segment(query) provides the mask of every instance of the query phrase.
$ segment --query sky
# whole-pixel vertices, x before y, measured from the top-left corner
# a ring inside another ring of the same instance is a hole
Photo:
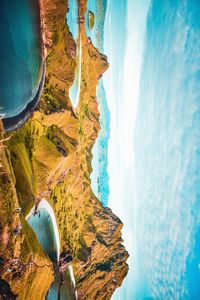
[[[117,300],[132,299],[134,289],[133,284],[136,278],[134,273],[137,268],[133,267],[133,256],[135,265],[134,240],[133,229],[134,231],[134,219],[134,143],[133,139],[134,135],[134,127],[136,116],[139,93],[140,77],[143,53],[145,31],[146,19],[150,3],[150,0],[131,0],[123,1],[119,0],[115,1],[109,0],[108,3],[105,26],[105,53],[107,54],[110,66],[109,70],[104,74],[104,82],[108,104],[111,115],[111,125],[110,123],[111,133],[108,151],[108,167],[110,194],[108,204],[115,214],[120,217],[124,224],[123,233],[124,243],[130,255],[128,262],[130,269],[128,275],[124,281],[123,286],[116,291],[112,299]]]

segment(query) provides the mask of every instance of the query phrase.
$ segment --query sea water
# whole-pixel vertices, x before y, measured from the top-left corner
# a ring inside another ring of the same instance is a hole
[[[50,215],[46,209],[43,208],[39,210],[39,211],[36,215],[32,214],[28,220],[29,224],[35,233],[40,244],[50,259],[55,263],[57,260],[57,248],[55,234],[53,225],[52,220]],[[55,273],[55,279],[52,283],[49,289],[47,298],[46,299],[50,300],[57,299],[58,295],[59,285],[59,278],[57,273]]]
[[[97,91],[97,99],[99,107],[100,115],[100,120],[101,130],[99,134],[98,138],[92,150],[93,158],[92,163],[93,171],[91,177],[92,188],[95,194],[99,197],[100,201],[105,205],[107,205],[109,192],[108,179],[107,166],[108,162],[107,160],[108,142],[110,134],[109,127],[110,119],[110,115],[108,107],[102,79],[101,79],[98,86]],[[87,9],[85,15],[85,25],[86,35],[91,39],[94,46],[98,48],[101,53],[105,52],[103,48],[104,40],[104,24],[107,4],[107,0],[102,1],[100,0],[89,0],[87,3]],[[74,39],[77,44],[77,62],[78,66],[76,70],[74,82],[69,91],[71,101],[74,107],[78,106],[79,96],[79,86],[81,78],[80,70],[81,56],[80,58],[81,52],[79,48],[79,42],[78,35],[79,37],[78,18],[78,8],[77,1],[71,0],[67,3],[69,8],[67,15],[67,23]],[[94,12],[95,19],[95,23],[93,28],[90,32],[89,27],[89,11]]]
[[[39,8],[38,2],[31,0],[1,0],[0,9],[0,33],[1,37],[0,48],[0,107],[2,108],[0,112],[6,114],[6,117],[12,117],[17,115],[25,109],[27,105],[33,98],[38,87],[41,61],[41,46]]]
[[[80,44],[79,37],[79,33],[78,14],[78,1],[76,0],[69,0],[68,3],[68,11],[66,16],[67,20],[67,23],[69,27],[69,31],[70,31],[77,46],[76,51],[76,60],[77,64],[76,68],[74,81],[69,91],[69,95],[73,105],[75,107],[77,106],[79,98],[80,87],[81,73],[80,67],[81,59],[81,51],[79,48]]]
[[[99,0],[88,0],[87,5],[87,9],[85,15],[85,23],[86,35],[91,38],[91,40],[94,46],[97,47],[96,32],[98,30],[100,30],[100,28],[97,28],[97,24],[96,19],[98,13],[99,15],[100,11],[97,11],[97,1]],[[92,29],[93,30],[90,30],[89,25],[89,12],[92,12],[94,15],[95,20],[94,25]]]
[[[76,41],[78,37],[79,32],[78,15],[78,1],[76,0],[69,0],[68,3],[67,19],[67,23],[69,27],[70,32],[71,32],[74,39]]]
[[[45,251],[52,261],[56,261],[57,259],[57,248],[54,230],[53,225],[50,214],[49,214],[47,210],[43,208],[41,208],[39,212],[35,215],[31,215],[31,216],[28,220],[28,222],[31,227],[35,233],[37,237],[39,242],[42,246]]]
[[[93,171],[91,177],[92,188],[94,192],[102,203],[107,206],[108,202],[109,188],[109,179],[107,171],[108,161],[108,143],[110,135],[110,113],[108,108],[106,96],[104,86],[103,79],[100,79],[97,88],[97,97],[98,107],[100,114],[100,123],[101,129],[95,144],[92,150],[93,157],[92,162]],[[86,21],[86,32],[87,36],[91,38],[92,42],[97,49],[102,53],[104,53],[104,28],[105,18],[107,7],[107,0],[102,1],[100,0],[94,1],[88,1],[87,6],[87,10],[85,15]],[[95,24],[92,30],[89,30],[89,26],[88,13],[90,10],[95,16]]]
[[[50,215],[48,211],[44,208],[40,208],[38,214],[29,216],[28,222],[31,227],[35,233],[39,242],[48,256],[52,262],[57,263],[57,249],[55,233],[52,220]],[[60,287],[60,277],[58,271],[55,272],[55,277],[49,289],[48,294],[46,297],[47,300],[53,300],[58,298],[58,294],[60,290],[60,300],[75,300],[75,294],[74,285],[71,277],[69,268],[67,268],[63,274],[64,283]]]

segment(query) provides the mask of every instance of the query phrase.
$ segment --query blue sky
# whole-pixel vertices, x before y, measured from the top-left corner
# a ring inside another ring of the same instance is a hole
[[[135,268],[134,237],[133,233],[134,225],[134,171],[134,146],[133,137],[139,91],[140,75],[142,60],[146,18],[149,6],[149,0],[138,0],[116,1],[109,0],[108,5],[105,26],[105,52],[108,56],[110,67],[104,76],[104,83],[109,107],[111,115],[111,135],[109,143],[108,164],[109,184],[110,188],[109,205],[115,214],[119,216],[124,224],[123,235],[125,245],[130,254],[129,264],[130,270],[127,277],[124,282],[122,287],[115,292],[113,299],[119,300],[123,299],[132,299],[134,290],[133,281],[136,275],[134,272]]]

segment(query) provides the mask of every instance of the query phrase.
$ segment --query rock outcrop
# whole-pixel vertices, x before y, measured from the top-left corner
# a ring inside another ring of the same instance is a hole
[[[122,282],[128,271],[126,262],[128,255],[122,243],[121,230],[123,225],[110,209],[103,207],[92,191],[90,176],[92,169],[91,164],[92,156],[91,151],[100,130],[98,106],[96,96],[96,90],[98,79],[108,68],[107,58],[97,51],[86,36],[84,21],[80,23],[80,37],[82,45],[82,64],[80,97],[78,107],[74,109],[69,98],[69,89],[74,80],[76,63],[75,58],[76,45],[73,40],[66,23],[67,0],[40,0],[45,46],[47,66],[45,85],[40,105],[26,124],[21,128],[9,134],[4,134],[1,127],[2,139],[9,139],[2,144],[6,146],[1,151],[1,175],[0,179],[1,197],[0,203],[1,209],[1,238],[3,242],[0,254],[2,258],[2,267],[1,277],[8,282],[14,294],[19,294],[19,299],[36,299],[32,296],[37,293],[37,299],[42,299],[47,291],[52,280],[52,273],[46,270],[52,270],[51,264],[38,243],[34,234],[25,220],[25,216],[36,201],[45,197],[54,208],[58,224],[61,241],[61,251],[69,251],[73,256],[73,266],[79,298],[84,299],[110,299],[115,290]],[[86,10],[86,1],[81,0],[79,4],[79,19],[84,20],[84,14]],[[16,237],[11,234],[12,228],[19,223],[23,224],[22,232]],[[7,274],[6,269],[11,268],[14,257],[20,259],[14,262],[16,271]],[[18,206],[22,207],[21,215],[14,213]],[[43,266],[39,269],[36,265]]]

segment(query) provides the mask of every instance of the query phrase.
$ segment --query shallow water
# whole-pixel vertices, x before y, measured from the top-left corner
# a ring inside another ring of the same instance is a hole
[[[85,15],[85,23],[86,35],[91,38],[92,42],[95,47],[97,47],[96,32],[99,28],[97,28],[97,24],[95,19],[95,21],[94,26],[92,30],[89,29],[89,11],[91,11],[94,15],[96,20],[96,14],[101,12],[97,12],[97,0],[88,0],[87,5],[87,9]]]
[[[46,296],[46,300],[58,300],[56,299],[63,300],[74,300],[76,299],[75,295],[74,286],[70,276],[69,268],[64,272],[63,277],[64,281],[66,281],[61,286],[59,290],[59,284],[60,278],[56,276],[55,281],[52,283],[48,292],[48,295]],[[59,297],[58,299],[58,295],[59,293]]]
[[[79,26],[77,20],[78,22],[78,2],[75,0],[68,0],[68,7],[69,9],[67,13],[67,23],[69,27],[70,32],[71,32],[74,39],[75,40],[77,40],[79,32]]]
[[[56,261],[57,259],[57,248],[54,230],[52,221],[50,216],[46,209],[42,208],[43,209],[40,209],[39,213],[35,215],[32,215],[28,220],[28,222],[31,227],[34,231],[37,236],[38,239],[43,248],[52,261]]]
[[[98,192],[99,200],[102,202],[104,206],[108,206],[109,188],[109,178],[107,170],[108,164],[108,144],[110,136],[110,110],[109,112],[105,91],[102,78],[99,82],[97,91],[97,95],[98,105],[100,113],[100,123],[101,129],[97,141],[98,147]]]
[[[98,84],[97,91],[97,95],[98,107],[100,114],[100,123],[101,129],[95,144],[92,150],[93,157],[92,162],[93,171],[91,175],[92,189],[103,205],[107,206],[108,202],[109,189],[107,168],[108,162],[107,155],[108,147],[108,143],[110,135],[110,113],[108,108],[106,96],[104,88],[103,80],[101,78]],[[100,0],[94,1],[88,1],[87,7],[87,11],[85,15],[86,22],[85,26],[87,36],[90,37],[94,45],[98,48],[101,53],[104,53],[104,27],[105,17],[107,6],[107,0],[102,1]],[[88,13],[89,11],[93,12],[95,16],[95,24],[91,32],[89,29]]]
[[[79,63],[79,58],[80,60],[79,53],[80,55],[78,44],[79,31],[78,16],[78,2],[73,0],[69,0],[68,2],[68,6],[69,10],[68,10],[66,18],[67,18],[67,23],[69,27],[70,32],[71,32],[74,39],[77,45],[77,58],[76,56],[77,61],[77,65],[76,69],[74,82],[70,88],[69,93],[70,98],[74,107],[76,107],[78,103],[79,83],[79,73],[80,71],[78,67]]]
[[[40,208],[38,213],[35,215],[31,215],[28,221],[29,224],[35,233],[40,243],[45,251],[49,257],[55,264],[57,261],[57,247],[55,233],[52,220],[48,211],[44,208]],[[58,299],[58,293],[60,293],[60,300],[75,300],[75,295],[74,284],[71,277],[69,268],[65,271],[63,275],[64,279],[64,283],[60,286],[60,276],[58,272],[56,265],[55,267],[55,278],[50,287],[47,295],[45,299],[48,300],[53,300]]]
[[[7,117],[17,116],[27,105],[33,98],[37,89],[39,77],[41,61],[40,23],[38,2],[31,0],[2,0],[0,6],[0,20],[1,18],[0,27],[1,38],[0,47],[0,107],[4,108],[0,111],[6,114]]]

